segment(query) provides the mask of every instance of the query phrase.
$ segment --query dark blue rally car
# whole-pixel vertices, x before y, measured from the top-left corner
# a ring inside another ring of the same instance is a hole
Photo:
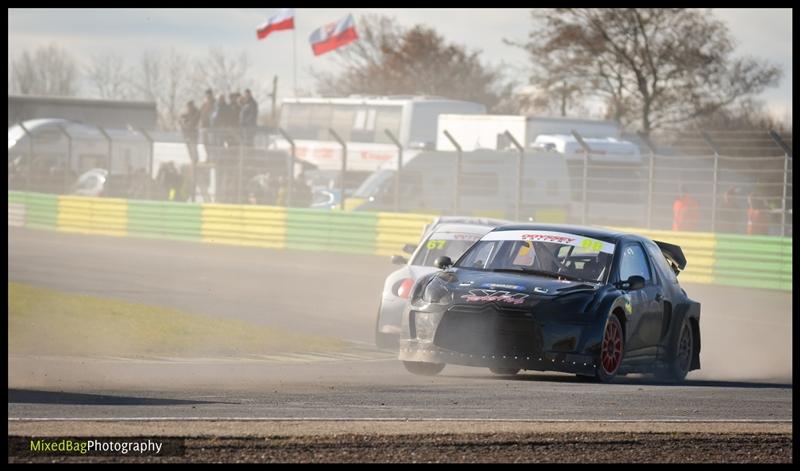
[[[447,256],[436,260],[440,271],[421,277],[415,284],[403,314],[399,358],[411,374],[436,375],[448,364],[487,367],[496,374],[512,375],[522,370],[558,371],[596,378],[605,383],[627,373],[648,373],[669,381],[683,381],[689,371],[700,368],[700,304],[690,299],[678,283],[677,274],[685,268],[686,260],[680,247],[640,236],[601,229],[563,225],[521,224],[496,228],[481,238],[454,263]]]

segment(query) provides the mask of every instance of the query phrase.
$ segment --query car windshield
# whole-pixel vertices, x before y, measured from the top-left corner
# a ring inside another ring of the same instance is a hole
[[[457,259],[478,240],[482,235],[464,232],[434,232],[422,243],[422,247],[414,258],[411,264],[421,266],[433,266],[436,259],[441,256],[446,256],[453,260]]]
[[[615,247],[613,243],[569,233],[533,230],[529,231],[514,230],[512,231],[495,231],[486,235],[469,250],[455,265],[456,267],[480,270],[518,272],[563,279],[596,283],[605,281],[608,276]]]

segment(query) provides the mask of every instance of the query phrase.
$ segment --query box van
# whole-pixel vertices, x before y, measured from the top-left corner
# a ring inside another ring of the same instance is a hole
[[[487,150],[477,150],[463,153],[460,176],[460,190],[457,214],[512,219],[515,215],[518,152]],[[403,168],[400,177],[399,210],[403,212],[441,214],[454,214],[455,208],[454,200],[457,152],[426,151],[419,154]],[[570,183],[565,159],[560,155],[552,153],[532,153],[526,153],[523,163],[522,178],[521,219],[526,220],[530,217],[537,221],[564,222],[568,216],[570,203]],[[394,209],[394,190],[396,171],[391,168],[377,171],[367,178],[348,201],[347,208],[362,211],[385,211]]]
[[[620,162],[628,162],[637,163],[642,161],[639,147],[630,141],[621,140],[611,137],[603,138],[583,138],[584,143],[590,148],[590,159],[597,161]],[[585,153],[584,149],[573,135],[553,134],[549,135],[539,135],[534,141],[532,146],[537,149],[555,152],[562,154],[569,159],[581,159]]]

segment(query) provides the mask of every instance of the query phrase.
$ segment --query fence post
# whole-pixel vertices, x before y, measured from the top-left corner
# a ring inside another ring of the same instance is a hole
[[[152,196],[152,186],[154,158],[154,141],[147,131],[142,128],[136,128],[148,141],[149,145],[148,168],[148,172],[146,188],[146,193],[145,197],[149,200]]]
[[[64,194],[69,193],[70,184],[69,179],[69,172],[72,160],[72,137],[61,124],[56,125],[60,131],[66,137],[68,142],[67,151],[67,159],[66,164],[64,168]]]
[[[294,172],[294,164],[296,160],[296,146],[294,141],[288,133],[282,128],[278,127],[277,129],[284,139],[289,142],[291,151],[289,157],[287,181],[287,189],[286,206],[291,207],[291,198],[293,186]]]
[[[775,130],[769,130],[769,135],[784,152],[784,173],[782,193],[782,203],[781,226],[781,235],[786,236],[786,224],[787,202],[788,172],[789,159],[792,158],[792,151]]]
[[[573,129],[570,131],[584,151],[582,183],[582,209],[581,222],[584,226],[587,222],[588,202],[587,192],[588,188],[588,160],[591,149],[576,130]]]
[[[781,224],[781,236],[786,236],[786,226],[787,204],[788,171],[788,168],[790,156],[787,154],[785,154],[784,159],[784,173],[783,178],[782,201]]]
[[[243,170],[244,150],[245,146],[246,130],[245,128],[241,128],[240,134],[239,149],[239,158],[237,168],[237,195],[236,199],[238,204],[242,204],[242,190]]]
[[[29,155],[27,161],[27,168],[25,180],[25,190],[30,191],[32,172],[33,168],[34,150],[34,138],[32,134],[27,129],[22,122],[19,122],[19,126],[28,137],[29,141]]]
[[[334,138],[342,147],[342,153],[341,172],[340,191],[341,195],[340,197],[341,201],[340,205],[340,209],[343,210],[345,209],[345,203],[346,199],[345,190],[345,181],[347,158],[347,146],[345,142],[341,138],[332,128],[329,128],[329,132]]]
[[[111,183],[112,170],[113,156],[113,142],[110,136],[102,126],[96,125],[97,129],[101,132],[108,142],[108,164],[106,185],[110,186],[107,191],[102,192],[107,196],[112,196],[110,193],[112,192],[110,183]]]
[[[654,164],[656,153],[656,149],[648,135],[640,131],[636,133],[649,149],[650,155],[648,174],[648,195],[647,218],[647,228],[652,230],[652,219],[654,183]]]
[[[716,220],[716,210],[718,186],[718,168],[719,152],[717,147],[713,141],[707,133],[704,130],[701,134],[708,146],[713,150],[714,154],[713,172],[712,195],[711,229],[711,232],[715,232]]]
[[[403,147],[397,138],[393,135],[389,129],[384,129],[385,133],[390,140],[397,146],[398,152],[398,166],[395,175],[394,202],[394,212],[399,212],[399,191],[401,179],[401,175],[403,164]]]
[[[516,195],[515,196],[515,220],[520,222],[521,212],[522,186],[523,176],[524,147],[518,142],[507,129],[504,133],[513,145],[518,149],[519,153],[517,163]]]
[[[648,196],[647,219],[647,228],[652,229],[653,196],[654,188],[654,169],[655,155],[651,151],[650,156],[648,174]]]
[[[454,215],[457,215],[460,211],[460,186],[461,178],[462,156],[463,152],[461,147],[458,143],[447,130],[443,130],[444,134],[457,150],[456,168],[454,186]]]

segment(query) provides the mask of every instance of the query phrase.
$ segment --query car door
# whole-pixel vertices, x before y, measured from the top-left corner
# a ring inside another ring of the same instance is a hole
[[[663,297],[658,279],[642,245],[637,242],[629,242],[623,246],[618,273],[621,281],[627,280],[631,275],[637,275],[645,278],[645,285],[642,289],[626,291],[631,301],[631,308],[627,315],[626,329],[627,358],[642,357],[656,357],[661,330],[661,322],[663,314]]]

